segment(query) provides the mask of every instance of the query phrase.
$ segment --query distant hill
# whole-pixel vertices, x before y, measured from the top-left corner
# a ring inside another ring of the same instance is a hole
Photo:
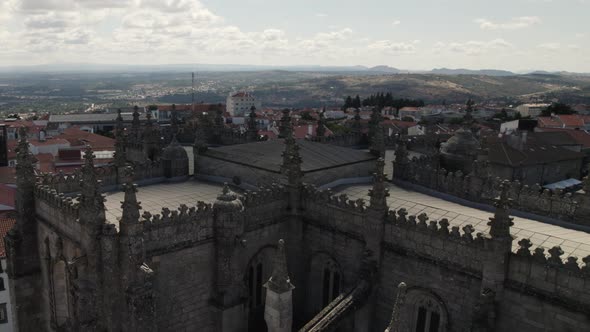
[[[380,66],[376,66],[369,68],[368,67],[368,71],[376,72],[389,73],[398,73],[402,72],[402,71],[396,68],[385,65],[378,65]]]
[[[438,69],[434,69],[430,71],[430,73],[444,75],[475,75],[496,76],[513,76],[518,74],[509,71],[489,69],[476,70],[462,69],[455,69],[442,68]]]

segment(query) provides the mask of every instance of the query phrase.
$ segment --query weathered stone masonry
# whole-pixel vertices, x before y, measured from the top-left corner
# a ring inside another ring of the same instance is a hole
[[[435,326],[437,331],[536,331],[540,329],[581,331],[590,329],[590,257],[585,257],[581,267],[577,258],[569,257],[563,262],[561,248],[535,248],[528,239],[517,239],[520,249],[512,253],[511,219],[508,214],[511,186],[502,183],[495,203],[496,213],[489,223],[491,232],[475,234],[471,226],[450,226],[446,219],[430,220],[427,215],[411,216],[404,209],[388,210],[383,160],[378,160],[369,201],[355,200],[303,183],[297,143],[288,137],[282,167],[287,182],[237,194],[224,185],[216,201],[164,208],[160,214],[141,213],[132,170],[122,167],[117,183],[122,184],[125,195],[118,225],[107,222],[99,178],[103,175],[93,167],[92,153],[88,149],[86,163],[78,178],[85,180],[71,191],[55,188],[60,184],[35,177],[32,168],[25,167],[29,152],[19,152],[19,217],[16,228],[7,236],[10,282],[16,301],[15,319],[20,331],[60,330],[141,331],[259,331],[265,328],[264,311],[266,292],[263,286],[270,279],[278,240],[284,239],[283,255],[292,288],[292,326],[276,325],[284,329],[360,331],[383,331],[391,321],[402,325],[397,331],[414,331],[421,326]],[[390,319],[399,284],[406,282],[403,304],[396,315],[400,319]],[[286,288],[278,287],[275,294],[283,294]]]

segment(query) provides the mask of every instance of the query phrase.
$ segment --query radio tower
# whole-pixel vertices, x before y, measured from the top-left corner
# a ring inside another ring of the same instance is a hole
[[[195,95],[195,85],[194,87],[195,81],[195,75],[193,71],[192,73],[192,112],[194,115],[195,109],[195,99],[194,101]]]

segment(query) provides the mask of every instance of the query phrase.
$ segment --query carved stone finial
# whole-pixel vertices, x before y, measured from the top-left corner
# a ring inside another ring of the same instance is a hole
[[[563,261],[562,261],[561,257],[564,253],[560,246],[554,246],[548,251],[550,255],[548,259],[548,263],[552,265],[559,266],[563,265]]]
[[[279,134],[279,138],[287,138],[292,132],[293,131],[291,122],[290,111],[289,109],[284,109],[282,112],[282,118],[280,119]]]
[[[287,262],[285,248],[285,243],[283,239],[279,239],[277,249],[273,266],[273,271],[271,277],[265,285],[267,288],[277,293],[283,293],[291,290],[295,288],[291,283],[288,273]]]
[[[381,157],[384,157],[385,153],[385,139],[382,125],[379,122],[375,127],[375,131],[372,137],[371,138],[370,151],[373,155]]]
[[[510,188],[510,181],[505,181],[500,184],[501,193],[499,197],[495,200],[495,205],[496,209],[494,217],[490,218],[490,222],[487,223],[490,227],[490,235],[494,238],[511,238],[510,232],[510,228],[513,224],[513,219],[509,215],[509,211],[508,211],[511,201],[508,197],[508,191]]]
[[[517,251],[517,254],[521,256],[527,257],[531,257],[531,254],[530,249],[532,246],[530,239],[524,238],[518,242],[518,243],[520,247]]]
[[[34,158],[29,149],[29,144],[27,138],[27,130],[24,126],[19,128],[19,140],[17,144],[16,151],[16,155],[17,163],[16,167],[17,175],[17,188],[19,182],[34,182],[34,173],[35,173],[33,164]]]
[[[322,137],[325,136],[326,130],[325,106],[321,113],[320,111],[318,122],[317,125],[316,134],[318,137]]]
[[[585,264],[581,269],[581,271],[589,275],[590,275],[590,255],[586,256],[587,257],[582,258],[582,260]]]
[[[126,179],[126,183],[123,184],[125,194],[123,203],[121,202],[122,211],[121,224],[133,224],[139,221],[141,205],[137,200],[136,194],[137,192],[137,185],[133,183],[133,170],[131,166],[127,166],[125,169]]]
[[[285,145],[285,149],[282,154],[283,160],[281,167],[281,171],[286,175],[289,184],[297,186],[301,185],[303,178],[303,173],[301,167],[302,163],[302,159],[299,153],[300,148],[293,136],[292,131],[289,131],[284,141]]]
[[[392,313],[391,319],[389,324],[385,331],[386,332],[399,332],[403,331],[403,318],[401,314],[405,304],[405,300],[407,292],[407,285],[402,281],[398,286],[398,290],[396,299]]]
[[[370,207],[377,210],[387,209],[387,197],[389,197],[389,190],[386,186],[385,182],[386,178],[384,171],[385,162],[383,158],[379,158],[376,163],[376,169],[373,175],[373,184],[372,188],[369,192],[370,200]]]
[[[100,221],[104,222],[104,198],[100,191],[100,181],[98,178],[94,165],[94,155],[91,147],[87,144],[84,156],[85,162],[81,169],[80,188],[81,186],[80,207],[80,222]]]
[[[228,183],[224,183],[224,186],[221,194],[217,196],[217,199],[214,204],[214,208],[220,210],[224,210],[229,212],[233,212],[242,211],[243,207],[241,200],[238,199],[238,195],[232,191],[229,187]]]

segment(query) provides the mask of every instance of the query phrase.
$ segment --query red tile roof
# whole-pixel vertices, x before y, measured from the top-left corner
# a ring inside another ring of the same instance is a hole
[[[587,132],[582,130],[576,130],[564,128],[544,128],[543,127],[542,132],[562,132],[566,133],[574,140],[585,148],[590,148],[590,133]]]
[[[54,156],[50,153],[41,153],[34,156],[37,160],[38,161],[37,166],[39,171],[44,172],[53,172],[54,170]]]
[[[15,184],[16,182],[16,168],[14,167],[0,167],[0,183],[11,184]]]
[[[107,151],[114,150],[115,139],[100,135],[92,133],[87,132],[82,130],[77,127],[71,127],[64,130],[61,134],[57,135],[54,139],[66,140],[72,146],[81,146],[90,145],[95,151],[102,150],[100,151],[109,150]]]
[[[29,144],[30,144],[34,146],[40,146],[61,145],[70,145],[70,142],[64,139],[60,138],[48,138],[44,141],[40,141],[37,139],[30,139],[28,140]]]
[[[574,115],[557,115],[550,117],[538,117],[538,126],[544,128],[548,127],[553,128],[580,128],[586,125],[590,124],[590,116],[586,115],[572,114]]]
[[[0,183],[0,205],[6,206],[8,207],[12,207],[13,211],[15,206],[15,201],[16,189],[15,187],[6,185],[7,184]]]
[[[4,258],[6,255],[4,238],[7,234],[12,228],[15,224],[16,222],[16,218],[5,215],[0,214],[0,257]]]

